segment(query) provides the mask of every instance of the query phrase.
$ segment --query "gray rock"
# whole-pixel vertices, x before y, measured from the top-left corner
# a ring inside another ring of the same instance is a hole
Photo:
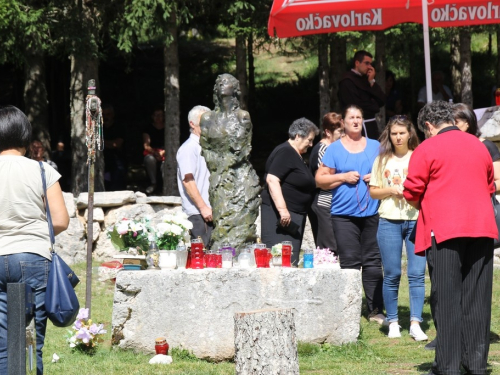
[[[176,205],[181,205],[182,203],[181,199],[180,197],[172,196],[146,196],[144,197],[138,197],[136,203],[140,203],[155,204]]]
[[[104,222],[104,212],[102,208],[100,207],[95,207],[93,210],[93,221],[101,223]],[[89,208],[85,209],[84,217],[85,221],[88,221],[88,209]]]
[[[114,191],[112,192],[98,192],[94,193],[94,207],[111,207],[120,206],[129,203],[135,203],[136,200],[136,196],[133,191]],[[88,204],[88,193],[80,193],[80,194],[77,200],[77,205],[78,209],[87,208]]]
[[[152,217],[155,215],[155,210],[148,204],[127,204],[129,205],[122,206],[118,208],[113,208],[108,211],[105,216],[104,224],[104,228],[108,228],[112,225],[121,220],[125,218],[133,220],[138,219],[149,216]]]
[[[72,264],[86,261],[86,254],[87,248],[85,232],[83,223],[77,218],[70,218],[70,222],[67,230],[56,236],[55,246],[55,250],[63,259],[68,264]]]
[[[120,254],[119,250],[114,248],[110,240],[107,236],[105,229],[94,244],[93,257],[94,260],[104,262],[114,260],[113,256]]]
[[[171,347],[179,347],[191,351],[198,357],[219,361],[234,358],[234,313],[267,308],[291,308],[295,310],[297,339],[304,342],[342,344],[356,341],[359,334],[362,297],[361,273],[357,270],[276,268],[245,270],[233,268],[228,269],[138,271],[120,271],[117,277],[112,318],[113,342],[121,348],[152,354],[154,348],[153,344],[156,337],[165,336]]]
[[[75,199],[72,193],[69,193],[63,192],[63,196],[68,213],[70,218],[72,218],[76,217],[76,211]]]

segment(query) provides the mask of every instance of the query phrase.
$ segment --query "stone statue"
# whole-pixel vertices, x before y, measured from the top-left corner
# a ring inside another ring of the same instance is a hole
[[[213,250],[220,247],[224,242],[228,242],[236,248],[241,248],[244,243],[256,241],[256,228],[255,223],[261,202],[258,196],[261,190],[258,177],[249,160],[249,156],[251,149],[252,125],[249,113],[240,108],[238,97],[240,93],[239,82],[236,78],[229,74],[222,74],[217,77],[214,89],[214,110],[203,114],[200,121],[201,133],[200,143],[210,174],[210,184],[209,197],[213,212],[213,219],[215,227],[212,233],[211,241]]]

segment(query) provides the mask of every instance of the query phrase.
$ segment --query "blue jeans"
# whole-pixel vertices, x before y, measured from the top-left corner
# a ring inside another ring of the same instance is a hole
[[[407,271],[409,284],[410,306],[410,320],[415,321],[422,322],[422,315],[425,293],[425,274],[426,260],[425,256],[416,255],[414,251],[414,244],[408,240],[408,238],[415,224],[415,221],[395,220],[389,220],[380,218],[378,227],[377,238],[380,250],[384,272],[383,291],[384,302],[386,310],[388,322],[398,322],[398,295],[401,273],[402,246],[404,241],[406,246],[407,254]]]
[[[36,339],[37,359],[37,375],[43,374],[42,350],[46,331],[47,317],[45,310],[45,294],[49,271],[51,262],[47,259],[34,253],[21,253],[1,256],[0,257],[0,374],[7,374],[7,283],[25,283],[31,286],[35,292],[35,301],[36,305],[35,312]]]

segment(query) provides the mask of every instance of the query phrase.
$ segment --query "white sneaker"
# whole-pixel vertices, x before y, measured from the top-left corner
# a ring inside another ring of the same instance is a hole
[[[398,323],[399,322],[393,322],[389,324],[389,329],[388,338],[399,338],[401,337],[400,328],[401,328]]]
[[[421,325],[415,324],[410,326],[410,330],[409,332],[410,336],[414,338],[416,342],[417,341],[426,341],[428,340],[428,336],[423,332],[420,326]]]

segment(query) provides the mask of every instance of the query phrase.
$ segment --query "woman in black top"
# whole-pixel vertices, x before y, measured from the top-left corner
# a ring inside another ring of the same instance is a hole
[[[496,193],[500,193],[500,152],[493,142],[480,137],[480,132],[478,128],[476,114],[466,104],[458,103],[453,106],[453,113],[456,126],[461,130],[471,134],[479,138],[479,139],[487,148],[492,158],[494,171],[494,177],[496,188]]]
[[[283,241],[291,241],[293,246],[292,259],[292,265],[297,267],[307,212],[316,188],[314,177],[301,156],[311,146],[315,137],[319,132],[318,128],[309,120],[302,118],[293,122],[289,129],[289,139],[275,148],[267,160],[265,169],[266,173],[265,178],[266,184],[262,193],[261,224],[261,235],[263,243],[270,247]],[[295,230],[291,229],[295,227],[294,223],[299,227]]]

